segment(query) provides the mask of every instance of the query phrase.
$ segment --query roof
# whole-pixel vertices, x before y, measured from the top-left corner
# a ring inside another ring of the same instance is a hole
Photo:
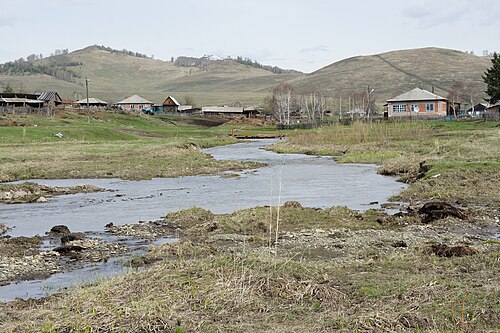
[[[34,99],[22,98],[14,98],[0,97],[0,101],[7,103],[21,103],[38,104],[42,104],[45,102],[43,101]]]
[[[23,98],[37,100],[38,95],[34,94],[24,93],[10,93],[0,92],[0,97],[7,98]]]
[[[154,103],[138,95],[134,95],[132,96],[127,98],[121,101],[116,103],[117,104],[154,104]]]
[[[439,100],[446,101],[447,99],[441,96],[437,95],[425,90],[418,88],[414,88],[414,89],[410,91],[397,96],[391,99],[387,100],[388,103],[393,102],[419,101],[434,101]]]
[[[53,100],[62,102],[62,100],[58,93],[57,92],[45,91],[36,91],[34,94],[38,95],[38,99],[44,101],[49,101]]]
[[[165,99],[164,103],[170,98],[176,106],[180,106],[180,104],[174,97],[170,96],[169,96]]]
[[[88,101],[89,104],[103,104],[107,105],[108,103],[105,101],[95,98],[89,98]],[[87,104],[87,99],[85,98],[76,102],[76,103],[81,104]]]
[[[208,107],[204,107],[202,108],[202,112],[211,112],[230,113],[243,113],[244,109],[243,107],[223,107],[212,106]]]
[[[193,106],[191,105],[179,105],[178,107],[178,111],[182,111],[191,110],[193,109]]]

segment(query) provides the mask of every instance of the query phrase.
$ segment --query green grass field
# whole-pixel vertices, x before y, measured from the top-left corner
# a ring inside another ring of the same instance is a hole
[[[229,134],[235,126],[197,126],[195,120],[178,117],[161,117],[142,115],[128,115],[100,112],[89,115],[72,112],[65,112],[54,118],[13,116],[3,122],[14,121],[18,126],[0,126],[0,180],[5,181],[38,178],[86,178],[107,177],[129,179],[145,179],[155,177],[170,177],[199,174],[254,166],[257,164],[214,160],[197,148],[208,147],[236,142]],[[272,127],[256,129],[258,131],[274,131]],[[57,137],[58,132],[62,134],[62,138]]]

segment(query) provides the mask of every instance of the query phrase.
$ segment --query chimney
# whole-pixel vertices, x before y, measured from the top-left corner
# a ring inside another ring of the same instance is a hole
[[[433,86],[432,86],[432,91],[433,95],[435,91],[435,87]]]

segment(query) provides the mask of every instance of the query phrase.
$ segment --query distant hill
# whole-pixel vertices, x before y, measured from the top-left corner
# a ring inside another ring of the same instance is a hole
[[[197,106],[231,104],[238,102],[244,105],[261,105],[274,86],[286,81],[292,83],[299,93],[318,88],[328,96],[337,99],[341,94],[346,100],[349,95],[365,91],[368,86],[375,89],[373,95],[378,103],[416,87],[431,90],[434,86],[436,93],[446,97],[451,86],[457,80],[473,87],[479,96],[484,92],[485,86],[481,76],[491,65],[490,58],[480,57],[454,50],[430,48],[396,51],[375,55],[354,57],[336,62],[310,74],[305,74],[291,70],[286,71],[270,66],[264,66],[247,59],[220,59],[209,57],[196,58],[178,57],[178,63],[152,59],[141,54],[125,50],[120,51],[100,46],[91,46],[84,49],[41,59],[35,59],[22,64],[25,68],[21,70],[4,66],[0,70],[0,84],[8,84],[13,87],[20,87],[28,92],[39,90],[56,90],[64,99],[81,99],[85,93],[85,77],[89,79],[89,95],[113,103],[135,94],[139,95],[160,104],[168,95],[172,95],[182,102],[188,96]]]
[[[304,74],[294,71],[278,74],[266,69],[229,59],[221,60],[205,60],[201,66],[182,67],[170,62],[148,58],[138,53],[119,51],[99,46],[91,46],[81,50],[23,63],[21,69],[0,70],[0,82],[29,91],[40,90],[57,90],[64,99],[81,99],[85,93],[85,77],[89,79],[89,95],[111,102],[116,102],[134,94],[138,94],[157,103],[161,103],[169,94],[174,96],[181,102],[187,96],[198,105],[214,104],[218,105],[239,102],[246,105],[259,104],[273,87],[283,81],[294,79]]]
[[[361,91],[366,91],[368,86],[374,89],[374,96],[378,103],[402,93],[417,87],[431,91],[435,86],[435,93],[446,97],[450,88],[455,81],[462,81],[467,85],[472,85],[477,94],[482,94],[486,88],[481,76],[491,65],[490,57],[480,57],[459,51],[439,48],[423,48],[417,49],[394,51],[375,55],[352,57],[332,64],[305,76],[297,78],[291,81],[298,91],[306,91],[317,88],[329,95],[337,97],[341,94],[346,98],[351,94]]]

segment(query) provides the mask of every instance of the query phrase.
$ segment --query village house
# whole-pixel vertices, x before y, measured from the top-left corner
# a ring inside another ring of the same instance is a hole
[[[484,114],[484,119],[487,121],[499,121],[500,119],[500,103],[488,107],[485,111]]]
[[[432,118],[443,117],[447,115],[448,106],[449,104],[448,99],[445,98],[430,92],[416,87],[415,89],[397,96],[391,99],[387,100],[387,115],[391,118],[408,118],[413,117],[418,118]]]
[[[478,103],[466,111],[468,116],[475,117],[481,117],[484,115],[485,111],[489,106],[490,108],[490,104],[486,103]]]
[[[138,113],[142,111],[149,112],[153,109],[154,103],[138,95],[134,95],[132,96],[127,98],[115,104],[122,110],[127,111],[136,112]]]
[[[187,115],[192,114],[198,110],[191,105],[182,105],[172,96],[168,96],[165,100],[162,105],[162,110],[156,110],[155,108],[155,113],[162,112],[172,114],[180,114]]]
[[[43,101],[45,107],[53,107],[61,105],[64,103],[63,100],[57,92],[47,91],[37,91],[33,94],[37,95],[37,99]]]
[[[172,96],[168,96],[165,100],[162,105],[163,107],[163,112],[168,113],[177,113],[179,110],[180,103],[173,97]]]
[[[92,97],[93,98],[88,98],[88,100],[87,102],[87,98],[82,99],[77,101],[76,104],[81,108],[85,108],[88,106],[87,105],[91,108],[103,108],[107,107],[108,103],[105,101]]]

